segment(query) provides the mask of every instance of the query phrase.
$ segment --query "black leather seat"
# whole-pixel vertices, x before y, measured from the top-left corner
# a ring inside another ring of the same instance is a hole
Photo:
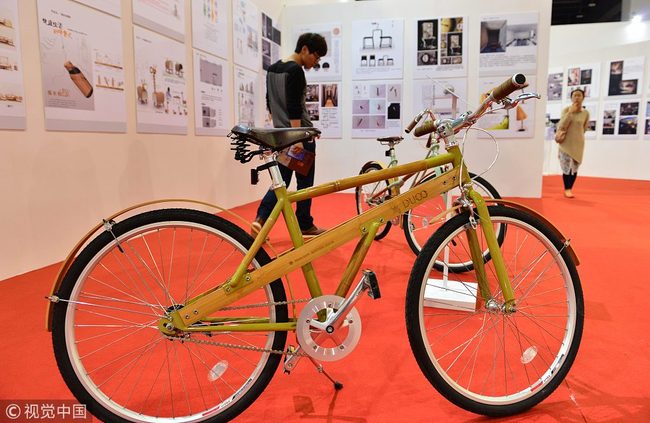
[[[255,144],[263,146],[275,151],[279,151],[299,142],[310,141],[322,133],[319,129],[311,127],[285,128],[274,128],[270,129],[264,128],[253,128],[243,125],[236,125],[230,131],[239,138]]]

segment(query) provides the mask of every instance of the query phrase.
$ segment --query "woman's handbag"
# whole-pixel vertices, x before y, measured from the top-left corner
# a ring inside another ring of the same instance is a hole
[[[565,141],[567,133],[567,131],[571,123],[570,121],[568,126],[567,124],[567,127],[563,129],[559,127],[559,123],[558,126],[555,136],[555,142],[559,144],[561,144]]]

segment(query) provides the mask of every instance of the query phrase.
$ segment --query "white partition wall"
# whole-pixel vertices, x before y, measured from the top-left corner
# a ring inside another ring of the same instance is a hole
[[[404,19],[403,72],[403,95],[401,106],[403,128],[419,110],[414,110],[413,91],[414,86],[413,77],[417,40],[413,27],[415,20],[427,17],[462,16],[467,20],[463,22],[463,36],[468,37],[467,72],[466,77],[468,106],[460,101],[460,108],[475,108],[479,101],[479,66],[481,17],[486,16],[534,13],[537,18],[537,56],[534,70],[525,72],[533,80],[545,82],[548,64],[548,45],[550,26],[551,3],[547,1],[522,2],[515,0],[504,0],[485,2],[470,0],[460,0],[452,2],[435,2],[420,0],[346,2],[305,2],[287,0],[283,16],[283,48],[285,52],[293,47],[292,27],[298,25],[305,27],[331,22],[340,22],[342,26],[342,72],[341,91],[346,99],[342,104],[342,135],[340,139],[324,139],[319,141],[317,149],[318,155],[316,175],[317,182],[348,176],[356,173],[367,160],[383,160],[384,148],[372,139],[352,138],[352,102],[350,98],[353,90],[352,70],[357,58],[357,52],[352,51],[353,22],[376,19]],[[530,138],[511,138],[498,140],[500,156],[495,165],[484,176],[494,184],[503,195],[511,196],[534,197],[541,195],[541,181],[543,164],[545,100],[540,100],[534,109],[534,124]],[[473,133],[468,136],[465,151],[472,169],[479,171],[487,168],[494,158],[495,146],[490,140],[478,137]],[[421,158],[425,153],[423,140],[412,139],[408,136],[397,148],[400,159],[407,160]],[[544,88],[544,84],[537,84],[538,89]],[[401,135],[403,131],[396,131],[394,135]]]
[[[256,186],[250,186],[249,168],[234,161],[230,146],[224,137],[198,136],[194,128],[195,118],[193,81],[192,0],[182,0],[159,3],[184,5],[184,10],[171,10],[171,21],[184,15],[184,60],[178,59],[185,67],[175,67],[175,78],[188,84],[183,97],[178,99],[183,114],[187,111],[187,135],[136,133],[136,109],[139,105],[152,106],[154,87],[150,82],[145,88],[142,82],[148,74],[135,81],[134,34],[133,1],[112,0],[73,2],[69,0],[51,0],[62,8],[83,7],[88,15],[117,20],[112,15],[120,15],[119,29],[122,35],[126,128],[125,133],[113,134],[104,132],[46,131],[41,70],[37,0],[19,0],[17,14],[20,20],[8,26],[9,15],[5,7],[0,6],[3,22],[0,26],[0,36],[6,41],[10,37],[14,45],[2,44],[0,62],[18,63],[15,52],[10,55],[3,52],[20,44],[22,62],[16,68],[23,72],[24,92],[21,96],[26,109],[25,130],[0,130],[0,235],[0,280],[63,260],[70,250],[82,236],[104,218],[131,205],[162,198],[190,198],[231,207],[261,198],[267,187],[262,183]],[[279,0],[250,0],[259,10],[276,19],[281,16],[283,2]],[[158,66],[157,82],[162,83],[166,71],[165,64]],[[231,3],[236,0],[215,0],[204,4]],[[216,42],[227,43],[227,49],[232,49],[231,42],[222,37]],[[65,33],[52,18],[51,28]],[[262,113],[262,98],[260,93],[258,114]],[[99,89],[96,74],[91,82]],[[233,66],[232,59],[226,58],[228,66]],[[232,87],[232,71],[227,82]],[[1,84],[0,91],[8,91],[7,87]],[[143,103],[148,90],[148,103]],[[169,109],[168,114],[173,117],[174,110]],[[233,31],[231,22],[226,31]],[[11,33],[20,30],[18,37]],[[181,43],[170,38],[170,42]]]
[[[558,26],[551,28],[549,70],[563,71],[565,93],[562,101],[551,101],[548,106],[556,113],[571,102],[567,99],[567,71],[581,64],[593,64],[600,75],[595,96],[588,97],[585,102],[596,124],[594,132],[588,132],[583,163],[578,174],[587,176],[650,180],[650,170],[648,159],[650,152],[650,72],[650,23],[646,21],[640,23],[622,22]],[[625,103],[633,105],[638,102],[638,110],[634,110],[636,118],[636,134],[619,133],[621,126],[620,108]],[[612,62],[623,62],[626,69],[622,69],[623,77],[628,80],[627,91],[614,91],[610,97],[609,79]],[[557,146],[553,141],[547,141],[545,147],[545,158],[544,173],[561,174],[557,157]],[[608,124],[616,135],[608,135],[603,127]],[[611,122],[605,123],[605,112],[612,114]],[[634,81],[635,87],[628,86]]]

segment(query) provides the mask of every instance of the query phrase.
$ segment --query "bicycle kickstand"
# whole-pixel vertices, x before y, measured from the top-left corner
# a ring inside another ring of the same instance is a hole
[[[333,379],[324,369],[323,365],[311,357],[308,357],[309,359],[316,368],[318,372],[318,373],[322,374],[328,379],[332,382],[335,390],[340,390],[343,388],[343,384],[340,382]]]
[[[297,354],[300,349],[300,346],[297,347],[289,346],[288,351],[292,354],[285,358],[284,367],[284,372],[288,374],[294,369],[297,363],[301,356]],[[322,374],[329,380],[333,383],[335,390],[339,390],[343,388],[343,384],[333,379],[324,369],[323,365],[315,360],[314,358],[307,356],[313,365],[315,366],[318,373]]]

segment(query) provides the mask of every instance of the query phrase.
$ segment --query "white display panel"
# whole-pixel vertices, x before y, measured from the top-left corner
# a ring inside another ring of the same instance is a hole
[[[187,116],[188,112],[185,68],[185,45],[161,35],[140,27],[134,27],[135,74],[136,82],[137,123],[136,132],[150,133],[187,134]]]
[[[229,30],[231,11],[231,4],[229,0],[192,0],[192,36],[193,46],[210,54],[218,56],[227,59],[231,59],[231,35]]]
[[[323,82],[319,83],[308,83],[307,88],[306,103],[306,107],[313,125],[317,128],[321,130],[321,138],[340,138],[342,134],[341,117],[341,84],[336,82]]]
[[[413,80],[413,115],[428,107],[437,118],[451,118],[454,113],[457,115],[463,112],[467,109],[467,80],[464,78],[449,78],[445,79],[435,79]],[[407,117],[408,122],[411,117]]]
[[[121,8],[121,0],[73,0],[75,1],[105,12],[113,15],[118,17],[122,17]]]
[[[353,82],[352,87],[353,96],[352,101],[352,126],[351,133],[353,138],[372,138],[389,136],[401,134],[402,130],[401,120],[402,108],[402,81],[382,81],[359,81]]]
[[[468,41],[467,26],[467,17],[457,16],[453,17],[441,17],[415,20],[412,26],[415,32],[414,38],[416,46],[409,51],[414,51],[412,57],[414,64],[414,77],[419,78],[429,76],[438,78],[445,77],[462,77],[467,75]]]
[[[262,66],[263,70],[268,70],[269,67],[280,59],[281,35],[281,31],[276,26],[271,17],[263,13],[262,12],[261,17],[262,32],[261,30],[262,56]]]
[[[239,66],[234,66],[234,85],[235,107],[235,124],[242,124],[251,127],[256,126],[258,121],[257,112],[257,107],[258,73]]]
[[[572,91],[578,88],[582,89],[585,94],[585,99],[590,98],[594,99],[599,97],[600,67],[600,63],[591,63],[593,64],[575,65],[569,66],[567,69],[567,86],[565,98],[570,100]]]
[[[260,50],[260,22],[260,13],[257,7],[253,3],[248,0],[233,0],[233,42],[234,60],[235,64],[242,66],[257,72],[260,68],[261,59]]]
[[[529,12],[487,16],[481,17],[480,28],[480,45],[479,72],[483,75],[522,73],[528,74],[532,71],[536,71],[537,63],[538,25],[538,14]]]
[[[8,0],[0,3],[0,129],[26,129],[26,115],[23,76],[23,64],[21,56],[20,30],[18,17],[17,0]]]
[[[609,62],[608,73],[607,96],[640,96],[642,93],[643,82],[642,80],[644,71],[645,57],[640,57],[630,58],[622,60],[614,60]]]
[[[121,33],[121,21],[117,18],[68,0],[38,0],[41,67],[46,129],[52,130],[110,132],[126,132],[125,82]]]
[[[376,19],[372,20],[354,21],[352,25],[351,55],[352,65],[352,80],[389,79],[403,79],[403,69],[404,23],[403,19]]]
[[[133,22],[144,27],[180,41],[185,41],[185,0],[133,0]]]
[[[564,74],[561,68],[554,68],[549,70],[548,76],[547,95],[547,101],[561,101],[563,98]]]
[[[477,126],[488,131],[497,138],[530,138],[534,137],[536,100],[532,99],[520,104],[516,108],[507,110],[501,109],[500,104],[493,104],[491,113],[486,113],[478,122]],[[480,101],[483,101],[491,91],[509,77],[505,74],[504,76],[484,77],[479,79],[479,85]],[[518,90],[512,93],[509,97],[513,99],[519,94],[523,92],[537,92],[536,83],[536,77],[527,77],[528,87],[523,90]],[[479,137],[484,138],[489,136],[485,133],[479,131]]]
[[[636,139],[642,131],[639,127],[640,116],[639,115],[641,102],[638,100],[630,100],[628,101],[623,100],[619,101],[607,101],[603,104],[602,125],[602,135],[607,138],[610,136],[616,136],[616,139]]]
[[[231,68],[227,61],[196,50],[194,50],[194,84],[195,118],[195,131],[197,135],[227,135],[233,125],[231,86]]]
[[[294,29],[293,38],[290,47],[294,50],[298,39],[301,34],[310,32],[320,34],[325,38],[328,48],[327,54],[320,59],[319,66],[305,71],[307,81],[340,81],[342,76],[342,50],[341,23],[327,23],[323,24],[315,24],[299,26]]]

